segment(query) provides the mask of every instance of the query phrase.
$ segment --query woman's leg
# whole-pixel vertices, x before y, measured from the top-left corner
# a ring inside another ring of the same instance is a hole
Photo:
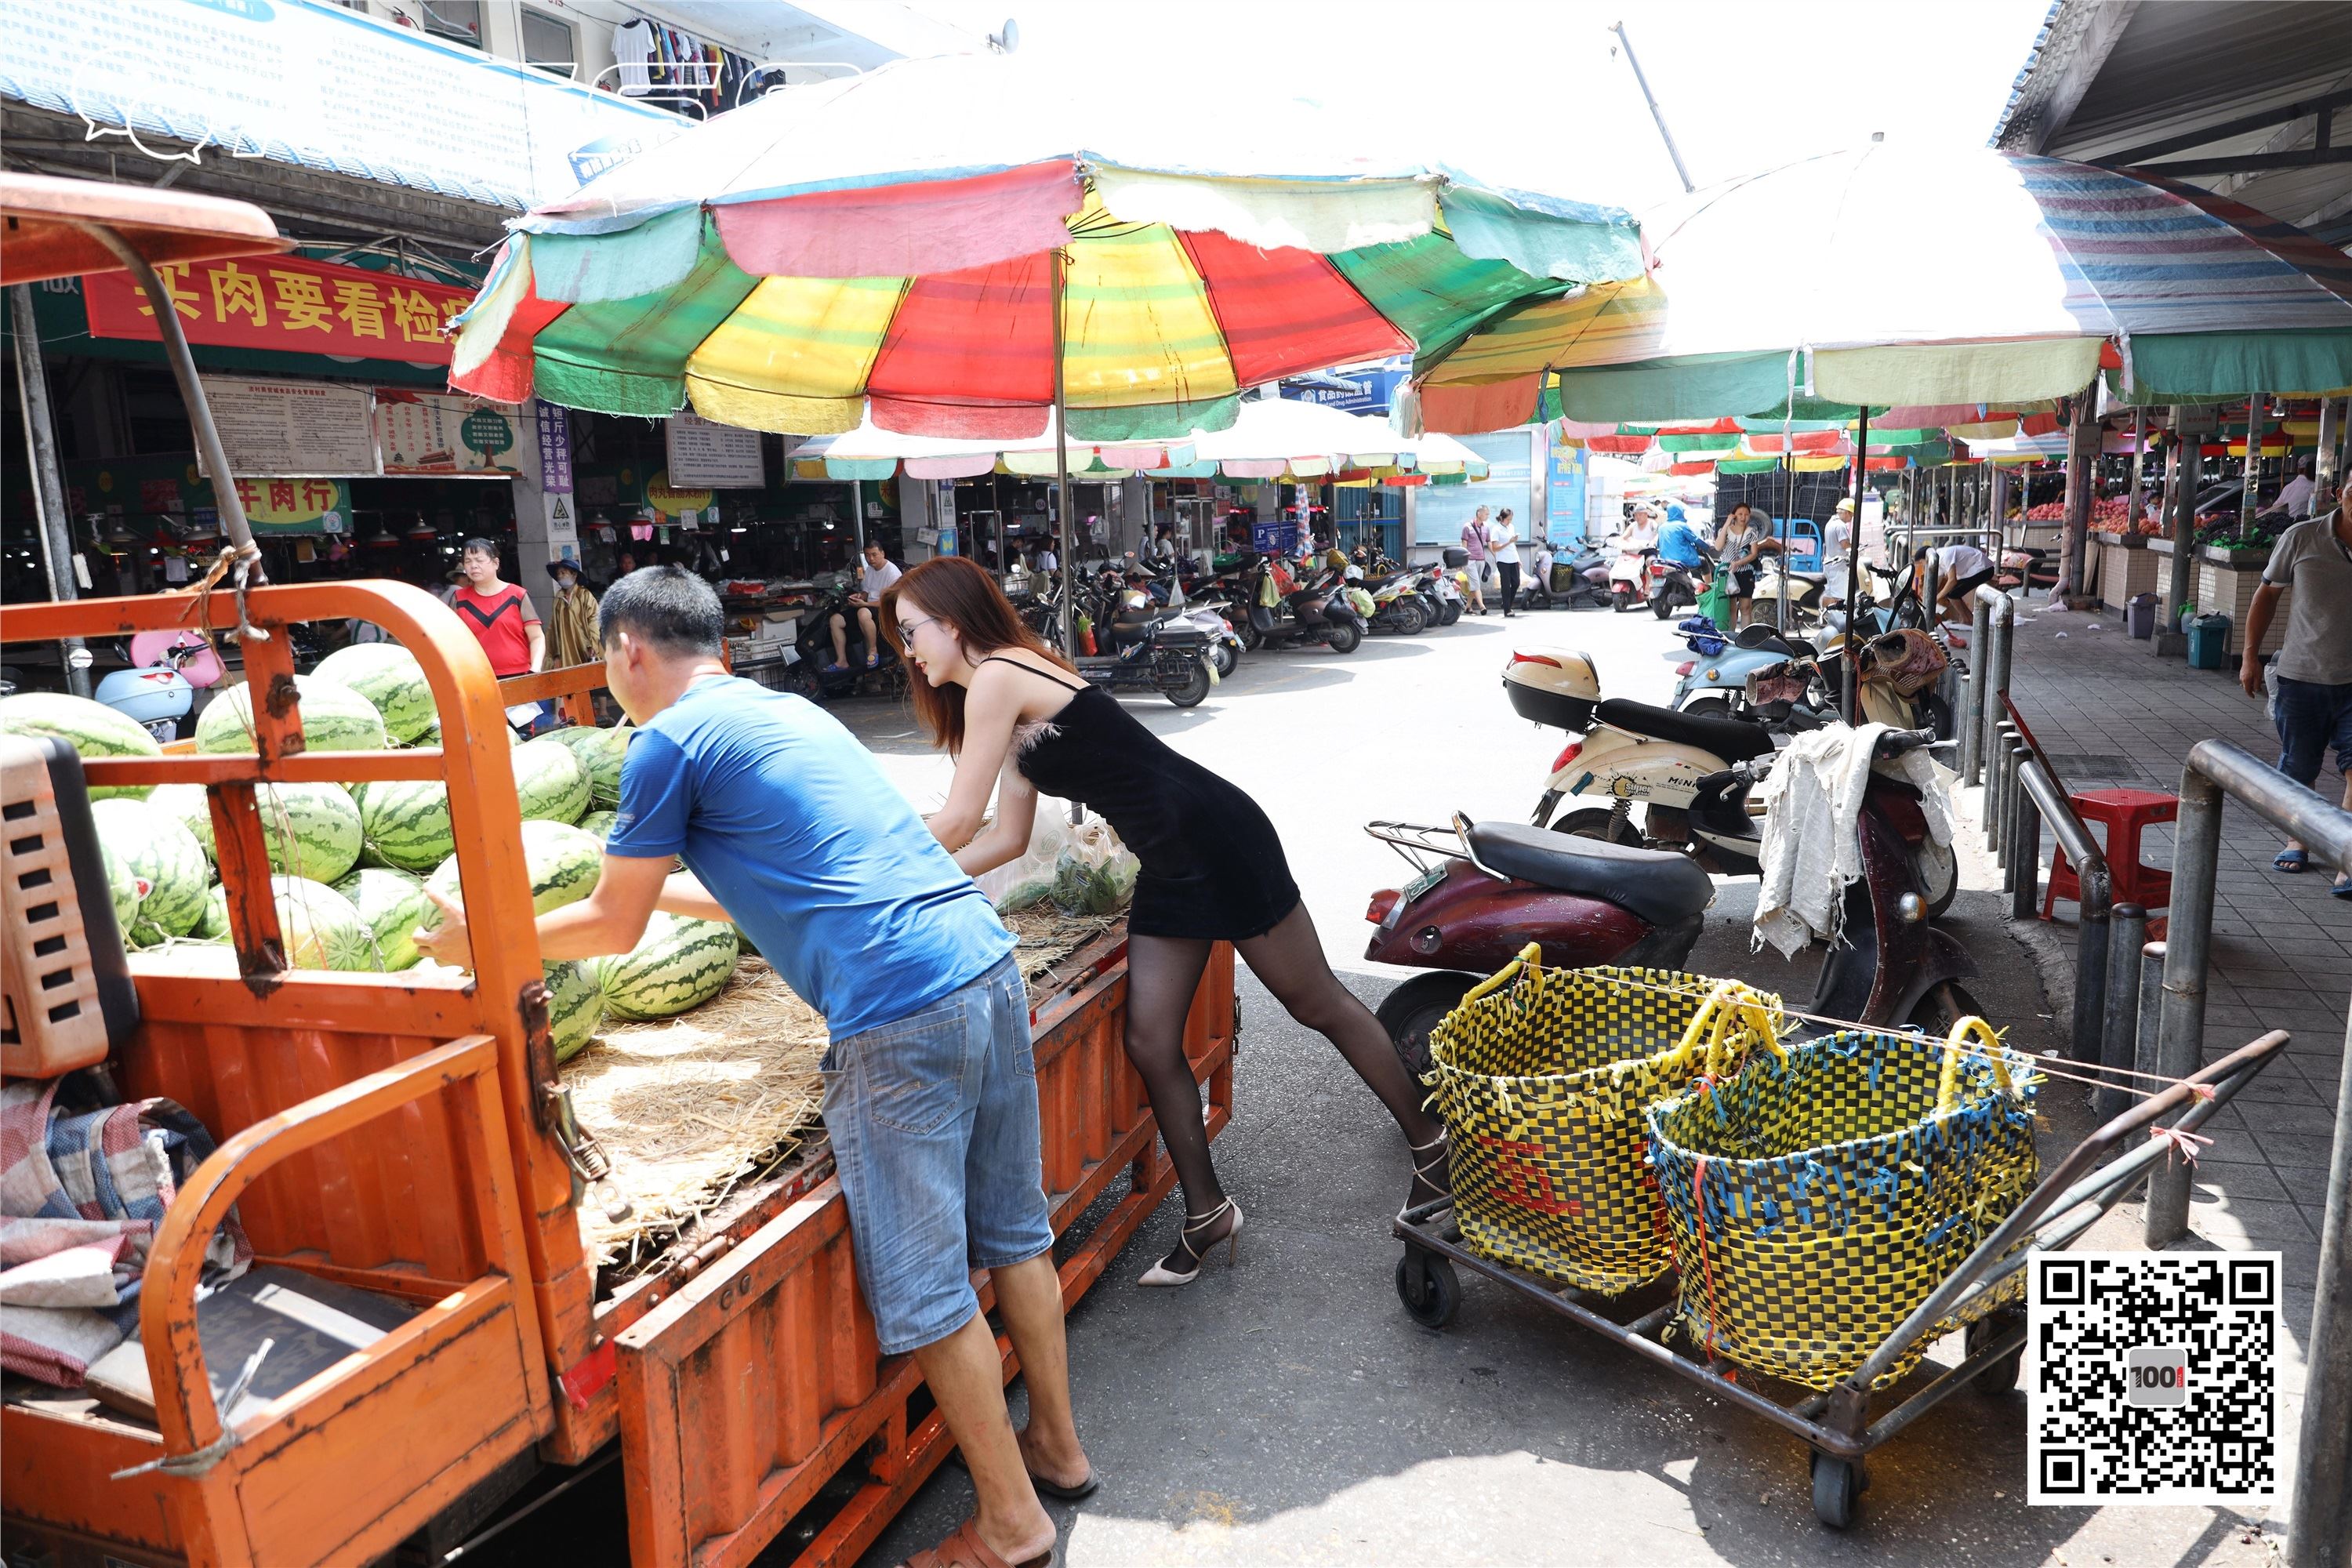
[[[1498,572],[1502,590],[1503,612],[1507,616],[1515,615],[1515,606],[1519,580],[1519,567],[1514,562],[1498,563]]]
[[[1430,1145],[1443,1134],[1443,1125],[1422,1107],[1426,1093],[1407,1073],[1388,1034],[1369,1009],[1338,980],[1328,963],[1310,916],[1302,902],[1267,933],[1235,944],[1240,956],[1296,1021],[1328,1038],[1363,1081],[1377,1094],[1412,1145]],[[1418,1203],[1443,1192],[1444,1166],[1433,1167],[1433,1181],[1417,1181],[1410,1202]]]
[[[1182,1190],[1183,1210],[1187,1217],[1209,1215],[1226,1201],[1212,1159],[1202,1119],[1199,1087],[1183,1050],[1183,1032],[1191,1004],[1213,948],[1209,941],[1130,935],[1125,1050],[1139,1077]],[[1163,1258],[1163,1265],[1177,1273],[1191,1272],[1212,1241],[1227,1234],[1231,1222],[1222,1221],[1194,1232],[1190,1254],[1181,1246]]]

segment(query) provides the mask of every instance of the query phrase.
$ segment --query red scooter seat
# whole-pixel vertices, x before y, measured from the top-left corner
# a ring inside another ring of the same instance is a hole
[[[1517,824],[1478,824],[1468,828],[1467,844],[1478,862],[1495,871],[1543,887],[1618,904],[1655,927],[1670,927],[1701,911],[1713,901],[1715,889],[1709,875],[1693,858],[1678,852],[1646,849]]]

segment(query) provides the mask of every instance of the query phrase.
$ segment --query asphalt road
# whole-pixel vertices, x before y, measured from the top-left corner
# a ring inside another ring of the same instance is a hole
[[[1408,1174],[1401,1138],[1332,1049],[1291,1022],[1244,972],[1235,1121],[1215,1145],[1222,1173],[1250,1215],[1238,1262],[1178,1291],[1141,1291],[1131,1280],[1173,1241],[1179,1209],[1166,1205],[1068,1320],[1083,1436],[1107,1482],[1093,1500],[1055,1510],[1069,1564],[1813,1563],[2183,1563],[2267,1561],[2268,1550],[2216,1510],[2026,1509],[2023,1396],[1961,1393],[1873,1458],[1862,1525],[1841,1537],[1813,1520],[1803,1447],[1761,1422],[1474,1278],[1454,1323],[1433,1332],[1407,1319],[1392,1288],[1398,1247],[1387,1229]],[[1351,658],[1318,650],[1254,657],[1201,708],[1184,713],[1154,698],[1129,698],[1131,710],[1174,744],[1243,784],[1269,809],[1334,963],[1370,1004],[1403,973],[1361,963],[1366,896],[1397,879],[1398,862],[1360,831],[1371,817],[1444,821],[1452,811],[1523,820],[1562,737],[1517,720],[1501,693],[1498,672],[1512,644],[1572,646],[1596,657],[1608,694],[1662,700],[1672,686],[1669,632],[1649,617],[1587,613],[1473,620],[1411,640],[1373,639]],[[2058,1043],[2034,967],[1989,891],[1964,891],[1947,922],[1985,970],[1976,994],[2017,1045]],[[1723,885],[1692,967],[1808,997],[1818,959],[1748,952],[1753,882]],[[963,1472],[943,1468],[864,1561],[890,1564],[950,1531],[972,1506]],[[852,710],[851,721],[919,802],[943,793],[949,774],[899,714]],[[2083,1129],[2070,1096],[2045,1096],[2047,1160]]]

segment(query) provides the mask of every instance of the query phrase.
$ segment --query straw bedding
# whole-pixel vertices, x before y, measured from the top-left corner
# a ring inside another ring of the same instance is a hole
[[[615,1224],[592,1197],[579,1210],[584,1248],[597,1268],[624,1278],[651,1264],[672,1240],[744,1190],[793,1164],[817,1127],[823,1088],[818,1065],[828,1044],[824,1021],[759,959],[746,957],[725,990],[710,1003],[672,1020],[609,1025],[562,1070],[579,1121],[602,1144],[634,1212]],[[1066,960],[1120,922],[1120,916],[1065,917],[1049,905],[1005,917],[1020,942],[1016,952],[1034,1003],[1058,991],[1078,973]]]

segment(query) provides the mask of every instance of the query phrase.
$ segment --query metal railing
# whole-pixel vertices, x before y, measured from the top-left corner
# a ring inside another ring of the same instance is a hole
[[[2162,947],[2161,1014],[2155,1034],[2154,1072],[2170,1079],[2187,1078],[2200,1068],[2224,795],[2238,800],[2270,825],[2307,846],[2315,858],[2341,870],[2352,869],[2352,815],[2290,780],[2247,750],[2224,741],[2207,740],[2191,749],[2181,781],[2168,941]],[[2352,1552],[2352,1032],[2348,1032],[2336,1113],[2308,1356],[2305,1396],[2285,1560],[2291,1568],[2339,1568]],[[2168,1246],[2186,1232],[2190,1173],[2185,1163],[2168,1162],[2150,1174],[2145,1238],[2150,1247]]]
[[[2002,714],[2010,683],[2011,653],[2015,620],[2015,602],[2006,594],[1989,584],[1979,586],[1971,597],[1972,621],[1969,668],[1959,733],[1961,741],[1960,769],[1963,784],[1973,786],[1980,783],[1986,761],[1992,752],[1995,722]]]
[[[2070,1031],[2070,1054],[2076,1063],[2099,1063],[2105,1059],[2111,952],[2112,880],[2105,857],[2042,763],[2021,742],[2006,752],[2004,799],[2010,813],[2002,847],[2012,916],[2020,921],[2039,918],[2041,829],[2044,821],[2073,867],[2079,887],[2078,934]]]

